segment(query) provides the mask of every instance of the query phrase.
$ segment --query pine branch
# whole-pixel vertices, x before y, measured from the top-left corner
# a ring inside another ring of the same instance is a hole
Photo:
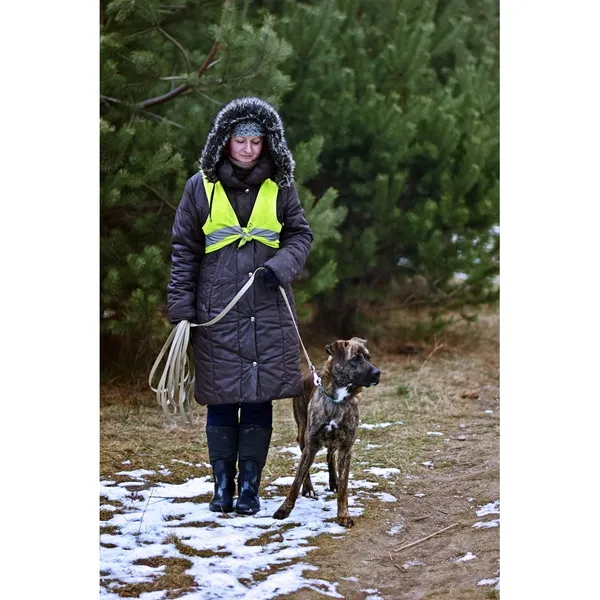
[[[160,96],[148,99],[138,104],[136,108],[143,109],[167,102],[189,90],[191,86],[189,83],[185,83],[167,93]],[[218,41],[215,41],[207,58],[196,74],[198,78],[202,76],[207,69],[210,63],[220,48],[222,42]]]
[[[175,126],[178,128],[184,128],[181,124],[166,118],[153,112],[147,110],[143,110],[142,112],[153,117],[158,120],[163,121],[167,123]]]
[[[174,44],[178,48],[184,59],[186,64],[186,69],[188,74],[191,72],[192,68],[190,63],[189,58],[185,50],[181,44],[172,36],[167,32],[159,25],[155,28],[166,38]]]
[[[217,99],[213,98],[201,90],[196,90],[199,94],[203,96],[208,100],[219,106],[222,106],[223,102],[224,101],[215,100]]]
[[[311,42],[305,56],[302,57],[301,68],[301,72],[296,85],[296,90],[301,90],[308,72],[308,65],[312,62],[313,58],[312,56],[313,50],[316,46],[319,39],[326,28],[332,7],[332,1],[328,0],[326,6],[323,11],[325,14],[314,38]]]
[[[107,103],[113,102],[111,103],[117,103],[122,104],[123,102],[115,98],[114,98],[104,95],[101,94],[100,97],[101,100]]]
[[[143,109],[167,102],[179,96],[190,89],[191,85],[189,83],[185,83],[162,95],[148,99],[136,105],[137,109]],[[221,46],[221,41],[216,39],[207,57],[196,73],[196,77],[199,78],[204,74],[211,65],[214,58],[218,52]],[[225,9],[229,7],[231,0],[225,0],[224,5]]]
[[[178,208],[174,206],[161,195],[154,187],[149,185],[149,184],[144,183],[143,186],[144,187],[152,192],[161,202],[161,206],[158,211],[159,213],[162,208],[162,206],[166,204],[168,206],[174,211]]]
[[[258,61],[254,64],[246,71],[239,75],[237,75],[228,79],[221,79],[218,85],[231,85],[232,83],[236,83],[242,80],[253,77],[256,73],[260,71],[263,64],[266,59],[269,55],[268,53],[264,53],[263,55],[259,57]]]

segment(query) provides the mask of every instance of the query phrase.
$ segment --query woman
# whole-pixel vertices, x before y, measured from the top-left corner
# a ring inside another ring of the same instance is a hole
[[[283,123],[274,107],[258,98],[240,98],[227,103],[217,114],[207,138],[200,160],[201,171],[188,180],[174,222],[171,279],[168,288],[169,319],[174,323],[184,320],[197,323],[207,322],[220,313],[258,267],[264,267],[252,286],[227,315],[213,326],[192,328],[196,378],[195,397],[197,402],[208,407],[206,428],[209,456],[215,480],[215,494],[208,507],[215,512],[232,512],[235,489],[236,462],[239,458],[238,498],[234,510],[242,514],[254,514],[260,509],[259,490],[261,473],[266,461],[272,430],[272,400],[302,394],[298,337],[291,317],[277,286],[282,285],[293,307],[291,281],[301,271],[310,251],[312,236],[293,182],[294,161],[285,141]]]

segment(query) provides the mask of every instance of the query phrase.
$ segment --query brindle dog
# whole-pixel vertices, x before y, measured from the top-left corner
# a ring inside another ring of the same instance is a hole
[[[311,374],[305,377],[303,383],[303,396],[294,398],[293,403],[295,420],[298,426],[298,440],[302,453],[295,478],[286,499],[274,514],[273,518],[282,519],[288,517],[296,502],[301,484],[303,496],[317,497],[310,479],[309,470],[318,451],[324,446],[328,448],[327,457],[330,491],[338,491],[338,509],[337,522],[345,528],[355,525],[348,512],[348,482],[352,447],[357,435],[359,420],[358,399],[363,387],[379,384],[380,371],[371,364],[365,340],[354,337],[347,341],[339,340],[327,346],[326,351],[330,355],[323,367],[318,373],[321,378],[321,386],[315,387]],[[337,450],[337,471],[336,473],[335,454]]]

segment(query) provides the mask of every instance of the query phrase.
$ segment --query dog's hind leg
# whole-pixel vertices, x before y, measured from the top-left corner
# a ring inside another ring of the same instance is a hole
[[[294,480],[286,498],[277,511],[273,514],[273,518],[278,519],[282,519],[286,518],[294,507],[302,484],[307,475],[316,455],[319,449],[319,445],[306,445],[302,454]]]
[[[335,453],[335,448],[328,448],[327,453],[327,459],[329,478],[329,487],[331,491],[338,491],[338,484],[336,468]]]
[[[307,472],[306,476],[304,479],[302,487],[302,495],[306,497],[310,497],[316,499],[317,495],[312,483],[310,475],[310,472]],[[301,437],[299,433],[299,442],[302,453],[304,453],[305,446],[304,429]]]
[[[338,472],[339,478],[338,501],[338,509],[337,522],[341,525],[348,528],[353,526],[354,522],[349,515],[348,506],[348,485],[351,455],[351,451],[349,447],[348,449],[340,449],[338,453]]]

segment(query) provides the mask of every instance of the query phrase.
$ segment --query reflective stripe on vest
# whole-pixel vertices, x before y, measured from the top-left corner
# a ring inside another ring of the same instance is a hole
[[[279,248],[279,236],[282,226],[277,219],[276,206],[278,187],[276,183],[270,179],[265,180],[260,188],[247,226],[242,228],[221,183],[212,184],[203,176],[204,187],[209,204],[212,194],[212,205],[210,214],[202,228],[205,235],[205,253],[213,252],[227,245],[239,240],[238,249],[250,240],[254,240],[274,248]]]

